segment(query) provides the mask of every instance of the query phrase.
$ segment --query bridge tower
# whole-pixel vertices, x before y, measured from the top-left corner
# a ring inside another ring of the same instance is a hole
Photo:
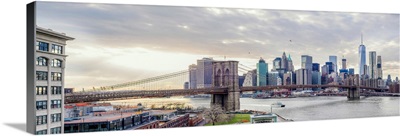
[[[359,76],[357,73],[356,75],[349,77],[348,78],[348,85],[352,86],[356,86],[349,89],[348,90],[347,96],[348,100],[356,100],[360,99],[360,87]]]
[[[238,61],[214,61],[212,65],[213,69],[212,80],[212,87],[227,87],[226,93],[220,94],[212,94],[211,99],[211,106],[215,105],[219,105],[226,111],[233,111],[240,110],[240,93],[238,75]]]

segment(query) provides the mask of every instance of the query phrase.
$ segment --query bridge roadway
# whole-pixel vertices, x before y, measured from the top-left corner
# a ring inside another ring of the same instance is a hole
[[[125,99],[134,98],[141,98],[160,97],[181,96],[185,95],[208,94],[226,94],[229,87],[213,87],[211,88],[189,89],[180,89],[158,90],[153,90],[139,91],[135,90],[113,91],[91,92],[77,92],[70,94],[65,94],[65,103],[91,102],[107,100]],[[342,85],[291,85],[271,86],[248,86],[240,88],[240,92],[254,91],[261,90],[284,89],[310,88],[326,88],[333,87],[349,89],[350,90],[359,88],[358,86]],[[379,91],[384,91],[388,89],[359,86],[360,89],[374,90]]]
[[[67,94],[65,94],[65,103],[91,102],[107,100],[125,99],[134,98],[143,98],[160,97],[181,96],[187,95],[206,94],[223,94],[228,93],[225,91],[229,88],[225,87],[213,87],[215,88],[211,88],[189,89],[180,89],[158,90],[147,90],[143,91],[133,90],[113,91],[91,92],[82,92]]]

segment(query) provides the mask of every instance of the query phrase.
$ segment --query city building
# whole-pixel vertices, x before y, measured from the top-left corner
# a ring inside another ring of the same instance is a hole
[[[78,118],[75,120],[69,120],[65,122],[65,126],[64,127],[65,133],[89,132],[107,131],[124,130],[131,129],[139,126],[145,124],[150,123],[150,113],[148,112],[120,112],[122,113],[112,114],[107,114],[95,116],[86,116]]]
[[[338,71],[337,65],[338,67],[337,62],[337,56],[335,56],[331,55],[330,57],[329,55],[329,62],[332,62],[333,66],[333,69],[336,74]]]
[[[301,68],[303,69],[307,69],[308,71],[312,71],[312,57],[308,55],[302,55],[301,58]]]
[[[327,74],[331,74],[335,72],[334,67],[334,66],[333,62],[326,62],[325,64],[326,66],[326,70]]]
[[[266,61],[265,60],[261,58],[260,58],[259,62],[257,64],[257,86],[263,86],[267,85],[267,78],[268,70],[267,72],[268,68],[268,64],[264,62]]]
[[[189,82],[184,82],[184,89],[189,89]]]
[[[301,58],[302,69],[307,69],[305,70],[300,70],[307,73],[302,73],[302,71],[300,75],[299,76],[297,71],[296,70],[296,75],[297,77],[301,77],[300,79],[302,80],[297,80],[299,78],[296,78],[296,80],[297,84],[303,84],[303,83],[307,84],[311,84],[312,77],[311,73],[312,69],[312,56],[306,55],[302,55]]]
[[[293,73],[294,69],[294,66],[290,55],[289,53],[288,60],[288,66],[287,71],[292,71]]]
[[[377,63],[376,60],[377,62],[376,53],[375,51],[370,51],[369,54],[369,77],[373,79],[377,78],[376,71]]]
[[[342,62],[342,68],[340,69],[347,69],[347,61],[344,57],[343,55]]]
[[[296,78],[294,73],[292,72],[289,72],[285,73],[282,80],[283,80],[283,85],[290,85],[295,84],[294,78],[295,79]]]
[[[320,72],[320,64],[318,63],[312,63],[312,71],[315,71]]]
[[[238,76],[239,83],[239,87],[242,87],[246,76],[246,74],[243,74],[243,76]]]
[[[245,78],[243,82],[243,86],[257,86],[257,70],[251,70],[253,71],[248,71],[246,74]]]
[[[349,75],[355,75],[354,70],[354,68],[349,68]]]
[[[36,60],[36,64],[35,68],[36,74],[35,87],[36,89],[35,94],[35,98],[36,111],[34,115],[30,115],[36,117],[36,129],[35,127],[36,134],[59,134],[64,132],[64,119],[63,121],[64,114],[63,110],[64,104],[64,84],[65,70],[66,64],[65,64],[67,55],[65,54],[66,42],[75,39],[68,36],[64,33],[57,32],[50,29],[40,28],[42,27],[36,27],[36,50],[35,54]]]
[[[392,82],[391,75],[389,73],[386,80],[386,85],[390,85]]]
[[[273,61],[273,67],[272,71],[274,71],[278,69],[281,69],[282,67],[281,68],[282,64],[282,59],[280,57],[276,57]]]
[[[377,67],[376,65],[377,77],[379,79],[383,79],[382,63],[382,61],[381,56],[377,56]]]
[[[196,84],[197,88],[207,88],[212,86],[212,62],[214,61],[213,58],[202,58],[204,59],[197,60],[196,77]]]
[[[322,77],[321,72],[316,71],[312,71],[312,84],[315,85],[321,85],[321,75]]]
[[[279,73],[280,72],[272,71],[268,73],[268,85],[270,85],[274,86],[278,85],[279,81],[278,82],[279,78],[280,80]]]
[[[365,69],[362,71],[366,71],[364,73],[361,77],[361,78],[366,79],[370,78],[369,77],[368,70],[369,72],[369,66],[368,65],[364,65],[363,69]]]
[[[312,79],[311,74],[307,74],[312,72],[308,72],[310,71],[307,69],[305,69],[303,68],[301,69],[296,70],[296,85],[307,85],[312,84]]]
[[[364,67],[366,64],[366,48],[364,44],[363,46],[363,38],[361,34],[361,43],[359,47],[359,53],[358,55],[359,61],[358,65],[359,63],[359,75],[366,75],[367,73],[367,71],[365,71]]]
[[[250,115],[250,122],[251,124],[262,123],[273,123],[277,122],[277,115],[275,114],[257,114],[255,115]]]
[[[197,87],[197,79],[196,74],[197,76],[197,70],[196,72],[197,68],[197,65],[195,64],[193,64],[189,66],[189,88],[192,89],[196,89]]]
[[[281,68],[284,69],[285,72],[288,71],[288,59],[285,52],[284,51],[282,56],[281,60],[282,58],[281,64]]]

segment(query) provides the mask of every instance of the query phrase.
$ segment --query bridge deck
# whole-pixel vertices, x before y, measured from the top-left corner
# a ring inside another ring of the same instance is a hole
[[[89,102],[108,100],[120,99],[137,98],[161,97],[180,96],[186,95],[207,94],[223,94],[227,93],[228,87],[215,87],[211,88],[187,89],[181,89],[159,90],[155,90],[139,91],[135,90],[113,91],[91,92],[83,92],[68,94],[65,95],[65,103]],[[349,89],[356,89],[356,88],[372,90],[388,90],[384,88],[376,88],[360,86],[340,85],[281,85],[279,86],[255,86],[241,87],[240,90],[242,92],[251,91],[264,90],[281,89],[285,89],[310,88],[324,88],[333,87]]]

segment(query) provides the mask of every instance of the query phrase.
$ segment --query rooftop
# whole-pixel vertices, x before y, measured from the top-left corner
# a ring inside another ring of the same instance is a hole
[[[47,29],[42,27],[36,26],[36,31],[42,33],[50,35],[56,37],[61,38],[67,40],[74,40],[75,38],[68,36],[64,33],[57,32],[52,30],[53,29]]]
[[[150,115],[161,115],[170,114],[174,112],[176,112],[176,110],[151,110],[150,113]]]
[[[122,113],[111,114],[100,116],[88,116],[80,117],[80,120],[67,121],[63,123],[65,124],[70,124],[83,123],[100,122],[107,122],[123,118],[129,117],[134,115],[138,115],[146,112],[129,112],[120,114]]]

